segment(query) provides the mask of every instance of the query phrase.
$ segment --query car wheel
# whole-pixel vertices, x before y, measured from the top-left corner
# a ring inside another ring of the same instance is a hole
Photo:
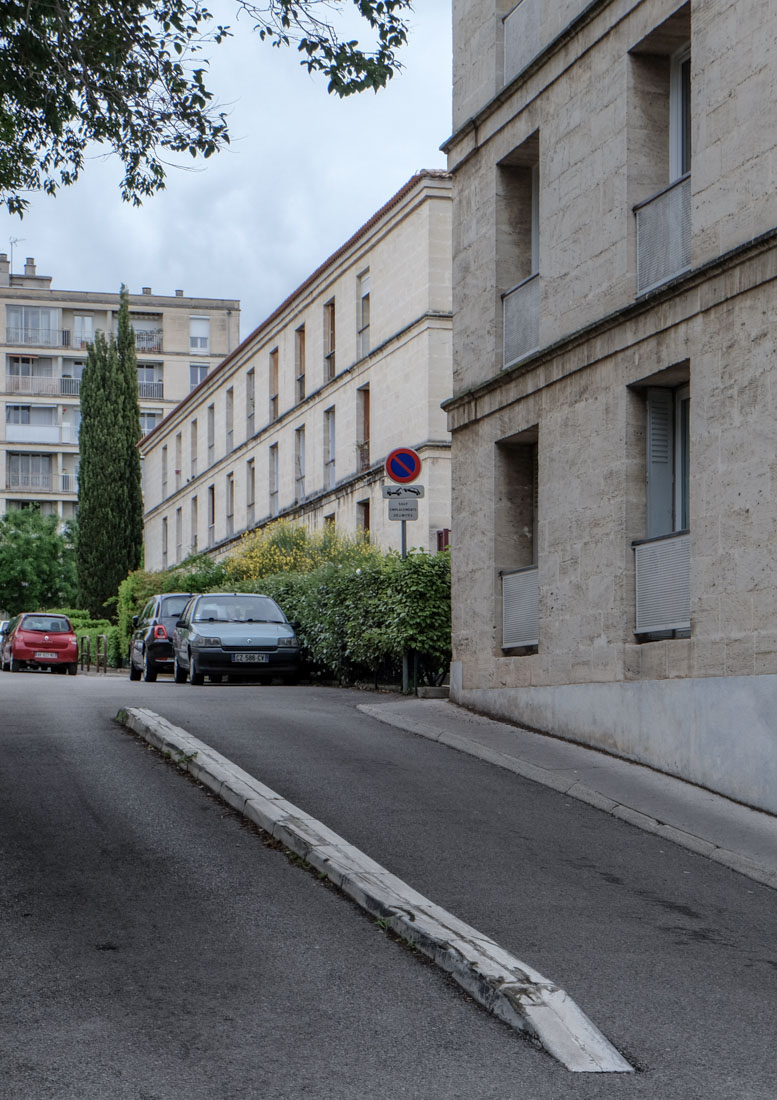
[[[137,669],[133,661],[132,648],[129,653],[129,679],[132,681],[138,681],[141,677],[141,671]]]
[[[66,674],[68,666],[66,665],[59,665],[55,666],[51,666],[51,670],[52,672],[56,671],[58,674],[62,675]]]
[[[176,656],[174,663],[174,682],[180,684],[185,683],[187,679],[187,671],[179,665],[177,657]]]
[[[77,675],[78,671],[78,666],[77,662],[72,662],[67,667],[67,671],[68,675],[73,676]]]
[[[17,660],[12,656],[11,657],[9,666],[11,672],[15,673],[21,671],[21,662]]]
[[[155,682],[157,678],[157,668],[155,663],[149,656],[148,652],[146,650],[144,657],[143,679],[147,682]]]
[[[191,685],[199,686],[204,683],[204,674],[197,670],[195,661],[193,656],[190,653],[190,662],[189,677]]]

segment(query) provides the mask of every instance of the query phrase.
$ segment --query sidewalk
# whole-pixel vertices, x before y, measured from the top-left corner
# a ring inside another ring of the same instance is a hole
[[[640,765],[586,747],[480,716],[447,701],[400,698],[385,702],[359,705],[357,709],[383,722],[445,744],[585,802],[631,824],[676,843],[772,888],[777,888],[777,817],[739,805],[721,796]]]

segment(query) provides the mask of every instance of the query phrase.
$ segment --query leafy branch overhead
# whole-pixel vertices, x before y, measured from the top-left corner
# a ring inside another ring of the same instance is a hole
[[[86,147],[93,141],[115,153],[123,163],[122,197],[136,205],[165,186],[164,157],[174,152],[209,157],[230,141],[226,117],[205,84],[208,48],[220,44],[231,33],[228,27],[214,23],[211,13],[196,0],[6,0],[0,6],[0,197],[10,211],[21,215],[28,204],[24,192],[43,190],[49,193],[76,180],[84,166]],[[407,39],[406,15],[412,0],[268,0],[259,4],[246,0],[233,0],[237,15],[247,15],[259,39],[275,46],[296,46],[305,69],[327,76],[329,91],[340,96],[383,87],[401,65],[396,54]],[[338,34],[336,23],[355,11],[371,41],[369,48]]]

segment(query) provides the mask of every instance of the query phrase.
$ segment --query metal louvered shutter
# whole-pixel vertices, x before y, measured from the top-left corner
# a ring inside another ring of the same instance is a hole
[[[635,633],[648,633],[676,629],[690,629],[690,536],[686,534],[638,544],[635,548],[636,580],[636,624]]]
[[[538,645],[538,617],[539,599],[538,570],[536,566],[504,575],[502,579],[503,625],[503,637],[502,648]]]

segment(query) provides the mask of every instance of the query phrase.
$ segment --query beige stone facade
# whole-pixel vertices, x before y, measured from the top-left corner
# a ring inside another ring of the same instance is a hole
[[[479,709],[637,759],[777,813],[777,734],[771,717],[777,697],[777,588],[773,558],[777,527],[774,436],[777,419],[777,320],[773,306],[777,273],[777,120],[771,108],[777,93],[777,26],[773,5],[755,0],[724,3],[601,0],[592,4],[529,0],[499,12],[493,0],[454,0],[454,134],[447,145],[454,182],[454,397],[446,404],[452,436],[454,615],[452,695]]]
[[[115,332],[119,294],[51,289],[52,277],[38,275],[34,259],[28,257],[22,274],[12,274],[7,254],[0,254],[0,335],[3,341],[0,383],[0,512],[37,504],[44,513],[58,515],[63,522],[74,518],[77,510],[81,373],[86,362],[87,346],[96,331]],[[148,432],[239,342],[240,302],[186,297],[181,290],[170,296],[156,295],[148,288],[129,296],[130,319],[136,333],[141,427]]]
[[[451,392],[451,181],[446,173],[430,171],[416,174],[369,222],[327,260],[144,440],[146,565],[153,570],[176,563],[196,549],[222,556],[232,550],[243,533],[282,516],[316,529],[330,522],[346,533],[367,529],[373,541],[384,548],[400,549],[401,523],[388,518],[383,492],[385,459],[396,446],[413,447],[421,457],[423,496],[418,502],[418,520],[407,522],[407,545],[434,552],[450,528],[450,439],[441,403]]]

